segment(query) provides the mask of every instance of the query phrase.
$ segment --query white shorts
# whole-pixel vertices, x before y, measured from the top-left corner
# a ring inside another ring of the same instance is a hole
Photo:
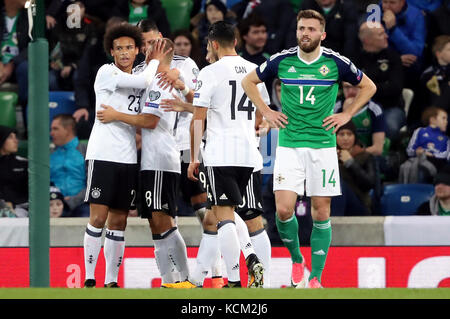
[[[337,152],[335,147],[318,149],[308,148],[292,148],[277,146],[276,153],[273,176],[273,190],[290,190],[300,195],[304,195],[306,190],[306,196],[336,196],[341,195],[340,177]]]

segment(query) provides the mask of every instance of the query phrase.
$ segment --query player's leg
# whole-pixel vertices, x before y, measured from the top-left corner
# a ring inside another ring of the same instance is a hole
[[[240,253],[241,251],[235,223],[234,208],[233,206],[213,206],[212,211],[217,219],[218,237],[220,251],[224,259],[227,271],[228,279],[228,287],[241,287],[240,278],[240,269],[239,265]]]
[[[245,221],[249,232],[250,238],[254,248],[256,255],[261,262],[263,266],[264,270],[264,279],[263,288],[270,288],[270,276],[271,254],[271,243],[267,233],[264,227],[263,221],[261,215],[256,217]]]
[[[248,231],[248,237],[250,240],[252,245],[252,249],[255,253],[257,258],[252,257],[246,261],[249,275],[249,287],[269,287],[269,275],[271,256],[271,246],[269,238],[265,230],[261,214],[263,213],[261,183],[261,176],[260,171],[253,173],[249,180],[244,193],[243,204],[238,206],[236,210],[237,214],[245,221],[246,228]],[[257,280],[261,277],[257,272],[260,272],[258,263],[263,264],[264,283]]]
[[[118,287],[117,283],[119,270],[123,260],[125,245],[125,237],[124,235],[127,223],[128,211],[117,209],[113,209],[111,208],[108,215],[104,247],[104,253],[106,266],[105,281],[105,287],[115,288]]]
[[[122,263],[125,249],[125,231],[127,223],[128,211],[135,208],[137,184],[136,175],[138,167],[137,164],[124,164],[116,163],[115,166],[117,167],[113,183],[114,187],[110,208],[108,215],[106,232],[105,236],[104,253],[106,266],[105,283],[105,287],[118,287],[117,283],[119,270]]]
[[[180,280],[183,281],[187,280],[189,276],[189,270],[188,266],[186,245],[176,225],[175,219],[177,212],[177,206],[176,201],[178,193],[179,181],[180,174],[168,172],[156,172],[156,184],[154,199],[154,209],[152,215],[152,224],[150,224],[153,236],[159,238],[167,249],[166,252],[174,264],[176,269],[180,274]]]
[[[90,203],[90,217],[85,231],[83,243],[84,254],[85,274],[85,280],[84,287],[95,287],[96,284],[95,279],[95,271],[98,258],[102,244],[102,232],[107,219],[109,207],[103,205]]]
[[[331,197],[311,197],[311,211],[313,222],[313,226],[310,239],[311,245],[311,272],[309,278],[309,286],[313,288],[320,287],[322,273],[325,266],[326,260],[331,243],[332,235],[332,231],[330,217],[330,211]]]
[[[332,231],[330,217],[330,212],[331,196],[336,196],[341,194],[340,179],[338,162],[336,148],[315,149],[309,150],[307,154],[308,158],[306,162],[307,169],[306,186],[306,195],[311,197],[311,212],[313,223],[313,227],[310,239],[311,245],[311,272],[308,287],[314,288],[321,287],[321,276],[324,268],[332,237]]]
[[[102,232],[108,216],[109,208],[112,202],[111,199],[115,188],[112,187],[117,168],[115,164],[110,162],[89,160],[85,162],[88,168],[86,193],[84,202],[88,202],[90,206],[90,214],[83,241],[85,270],[85,287],[96,287],[95,276],[95,271],[99,254],[102,246]]]
[[[291,256],[292,262],[291,285],[297,288],[304,288],[306,281],[304,277],[304,259],[300,251],[298,231],[298,222],[294,212],[298,194],[303,194],[305,189],[304,185],[305,181],[304,155],[302,149],[289,148],[285,147],[277,147],[273,179],[273,188],[275,196],[276,212],[276,223],[279,235],[284,245],[288,250]]]

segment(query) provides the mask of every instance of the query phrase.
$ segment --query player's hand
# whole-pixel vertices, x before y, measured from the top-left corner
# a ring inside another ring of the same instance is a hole
[[[170,92],[175,86],[175,88],[179,89],[182,85],[184,89],[184,84],[183,82],[179,80],[179,77],[180,73],[178,69],[171,69],[167,72],[163,72],[159,75],[158,76],[159,80],[157,84],[160,88],[165,89],[169,87],[171,87]]]
[[[195,177],[199,175],[199,169],[200,163],[198,162],[191,162],[188,167],[187,174],[189,179],[193,181],[198,181],[198,179],[199,178]]]
[[[279,112],[269,109],[269,110],[262,114],[265,119],[271,128],[279,128],[281,127],[284,128],[286,127],[284,126],[288,124],[287,116],[281,112]]]
[[[186,111],[185,107],[184,106],[185,102],[179,97],[175,94],[171,94],[174,96],[174,99],[162,99],[160,103],[160,108],[164,109],[165,112],[182,112]]]
[[[344,125],[350,120],[351,120],[351,115],[346,112],[343,112],[339,113],[333,114],[325,118],[323,121],[322,127],[324,127],[327,131],[331,129],[332,128],[334,128],[333,133],[334,135],[340,127]]]
[[[108,105],[102,104],[101,103],[102,110],[97,111],[97,118],[98,118],[100,122],[105,123],[103,124],[109,123],[116,120],[116,116],[118,112],[112,107]]]
[[[149,47],[146,53],[146,60],[145,60],[147,64],[153,59],[161,61],[165,58],[165,56],[173,49],[169,48],[170,49],[164,51],[164,46],[165,41],[162,40],[164,39],[155,39]]]

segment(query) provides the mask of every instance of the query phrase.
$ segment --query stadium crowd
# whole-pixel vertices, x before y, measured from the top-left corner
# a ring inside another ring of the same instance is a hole
[[[167,0],[46,0],[46,33],[49,44],[49,91],[69,91],[74,93],[76,110],[71,114],[62,114],[52,119],[50,135],[52,151],[50,160],[52,217],[89,217],[89,208],[83,201],[86,184],[86,169],[84,159],[86,147],[95,118],[94,81],[98,70],[103,64],[112,62],[112,58],[103,50],[103,37],[108,28],[120,23],[136,24],[145,18],[154,21],[162,35],[173,40],[176,54],[191,57],[200,69],[207,65],[206,52],[208,26],[223,19],[234,24],[238,35],[237,52],[245,59],[260,65],[274,54],[297,45],[295,33],[297,11],[312,8],[325,16],[327,36],[322,45],[349,58],[376,83],[377,91],[373,99],[354,116],[351,122],[337,132],[339,167],[342,178],[342,195],[333,198],[331,216],[381,215],[380,200],[384,185],[395,183],[438,183],[439,169],[446,169],[450,156],[449,128],[446,122],[450,104],[450,0],[233,0],[180,0],[190,12],[173,12]],[[1,119],[0,136],[0,217],[27,217],[27,167],[26,154],[17,155],[19,142],[27,139],[28,72],[27,47],[29,41],[27,12],[24,8],[25,0],[1,0],[0,5],[1,60],[0,65],[0,87],[3,92],[13,91],[17,94],[22,124],[11,127]],[[264,216],[272,245],[281,244],[274,220],[275,208],[271,175],[263,181]],[[343,111],[356,95],[358,88],[343,82],[334,112]],[[265,82],[273,110],[281,110],[279,79],[273,78]],[[308,198],[299,196],[296,214],[297,219],[311,219]],[[191,203],[180,197],[178,215],[194,215]],[[300,231],[301,244],[308,244],[310,228]],[[180,22],[182,15],[189,17],[183,26]],[[437,214],[450,214],[442,208]],[[68,21],[80,21],[76,27]],[[4,115],[0,102],[0,119]]]

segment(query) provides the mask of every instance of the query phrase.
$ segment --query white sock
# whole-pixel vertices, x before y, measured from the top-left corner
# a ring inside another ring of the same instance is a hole
[[[99,253],[101,249],[102,243],[102,228],[98,228],[94,227],[88,223],[84,236],[83,246],[84,248],[85,277],[85,279],[95,279],[95,271]]]
[[[247,258],[250,254],[255,253],[252,242],[250,238],[247,226],[243,219],[235,212],[234,214],[237,233],[239,239],[240,247],[242,251],[245,258]]]
[[[161,239],[157,239],[153,238],[155,250],[154,251],[155,255],[155,259],[162,279],[162,283],[175,283],[178,279],[175,275],[175,267],[169,258],[167,252],[167,248],[163,246],[165,246],[165,242]]]
[[[271,243],[267,233],[264,228],[262,231],[258,231],[249,235],[253,244],[254,249],[259,260],[263,263],[264,271],[264,288],[270,288],[270,276],[271,254]]]
[[[230,220],[219,222],[218,227],[218,235],[220,250],[225,262],[226,267],[227,271],[228,280],[235,282],[240,282],[240,270],[239,266],[240,258],[240,247],[235,224]]]
[[[207,275],[209,270],[212,267],[214,260],[211,258],[219,253],[220,254],[219,248],[218,235],[209,233],[203,233],[196,259],[196,266],[191,275],[189,279],[191,282],[197,286],[203,286],[204,280]]]
[[[124,231],[116,230],[112,230],[106,229],[105,241],[104,246],[104,253],[106,266],[105,283],[106,284],[113,282],[117,283],[119,270],[123,260],[125,246]]]
[[[213,262],[211,268],[211,275],[213,278],[216,277],[223,277],[222,266],[222,257],[219,246],[217,246],[216,253],[215,257],[213,257]]]
[[[187,255],[187,251],[185,242],[177,228],[171,232],[162,240],[166,241],[168,250],[167,251],[168,254],[175,266],[175,267],[180,274],[180,280],[183,281],[187,280],[189,277],[189,272]]]

